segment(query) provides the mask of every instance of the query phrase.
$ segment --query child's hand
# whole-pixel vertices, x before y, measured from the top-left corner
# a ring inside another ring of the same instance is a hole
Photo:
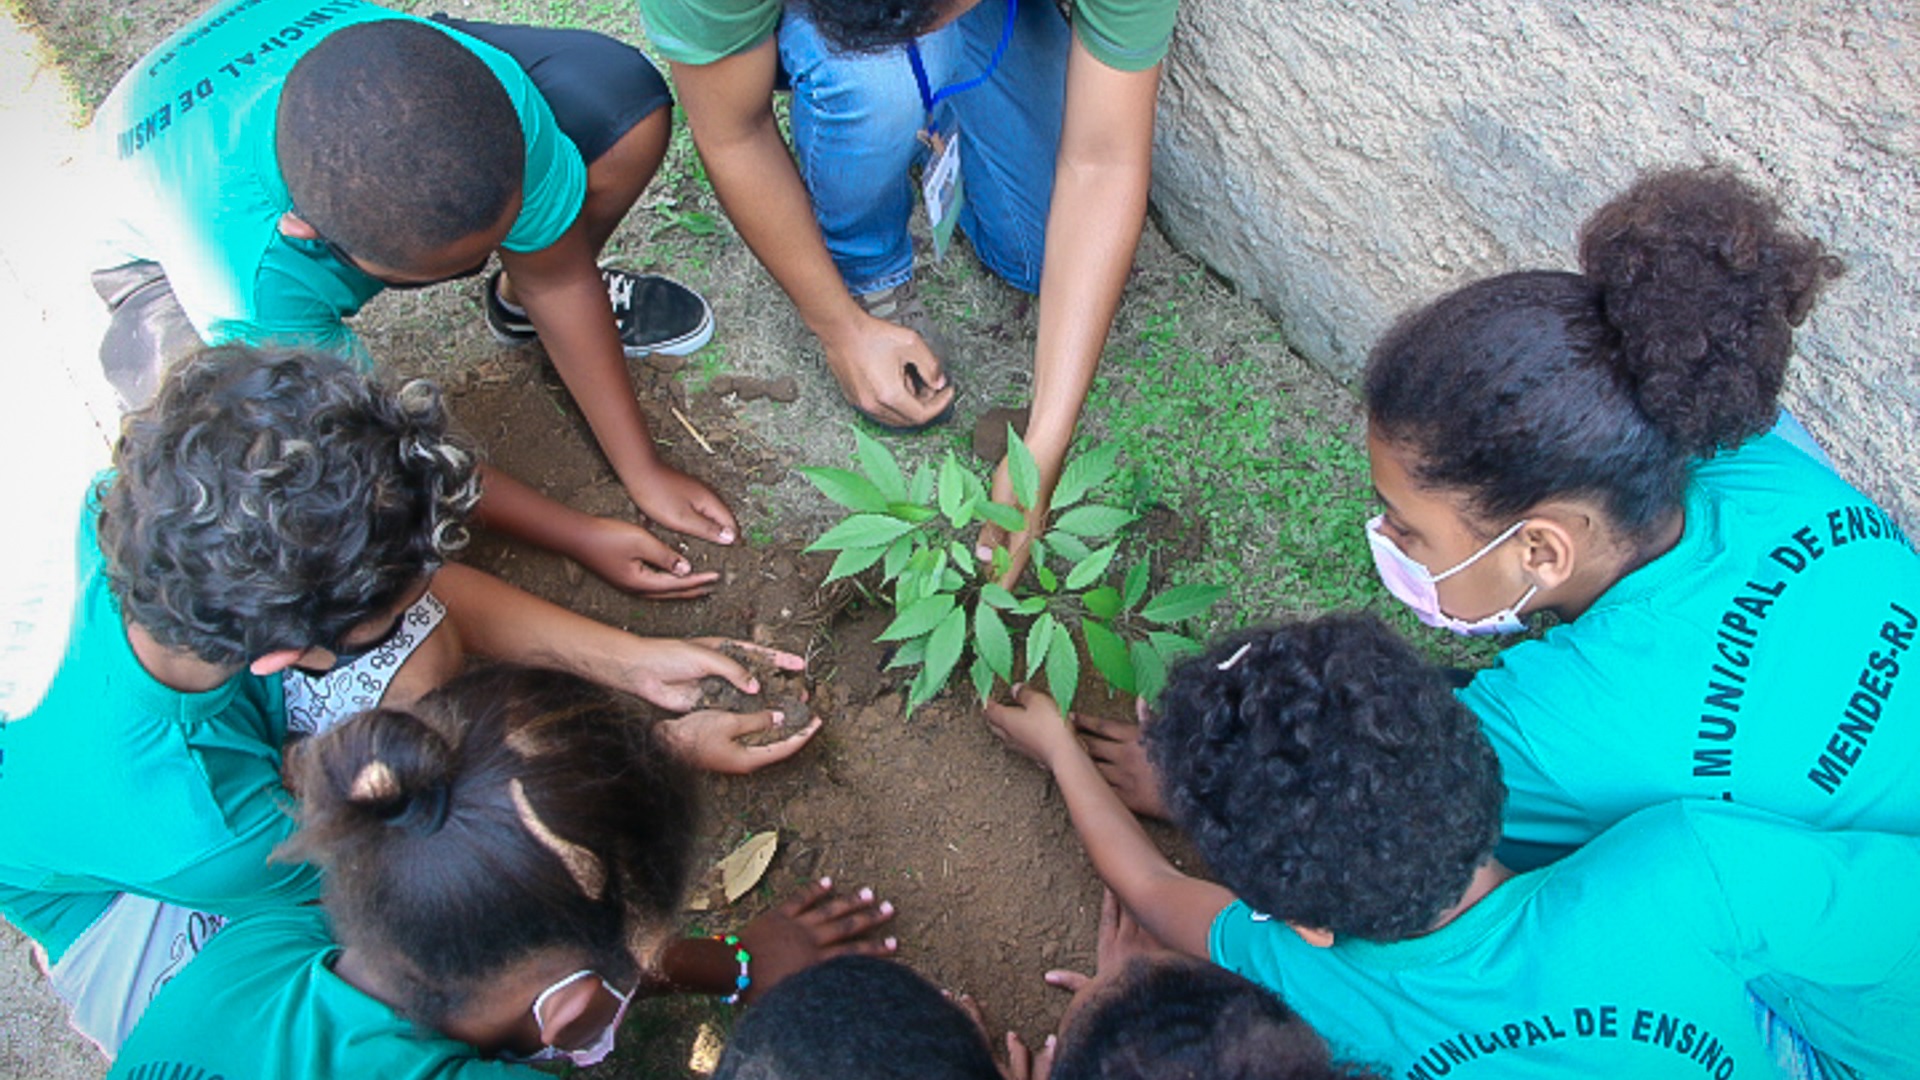
[[[742,945],[750,952],[750,986],[744,995],[747,1002],[756,1000],[785,978],[819,962],[848,953],[882,956],[896,952],[899,943],[893,936],[875,940],[867,935],[893,917],[894,909],[889,902],[877,902],[871,888],[863,888],[852,896],[836,896],[830,878],[808,885],[776,909],[754,919],[740,934]]]
[[[1018,1034],[1010,1031],[1006,1036],[1008,1062],[1005,1074],[1007,1080],[1049,1080],[1057,1047],[1057,1036],[1049,1034],[1037,1053],[1030,1050]]]
[[[1051,771],[1057,754],[1079,751],[1079,746],[1052,697],[1018,683],[1011,690],[1012,703],[995,701],[984,706],[983,714],[991,730],[1006,743]]]
[[[1143,728],[1139,724],[1074,714],[1073,723],[1083,745],[1098,771],[1128,808],[1136,814],[1165,820],[1170,817],[1164,803],[1157,777],[1146,755],[1142,741]]]
[[[629,638],[630,646],[623,652],[617,676],[608,682],[664,708],[679,712],[697,708],[701,698],[701,680],[709,675],[724,678],[743,693],[751,695],[760,693],[759,681],[741,664],[717,649],[722,644],[757,655],[780,670],[804,671],[806,662],[799,656],[743,642],[712,638],[684,640]]]
[[[702,710],[659,722],[655,729],[679,757],[703,771],[734,775],[744,775],[792,756],[804,747],[821,726],[822,720],[817,716],[806,726],[776,741],[759,745],[747,745],[739,741],[746,736],[780,727],[784,718],[778,711],[739,713]]]
[[[571,552],[585,567],[614,586],[658,600],[691,599],[709,594],[720,575],[716,572],[694,573],[686,557],[640,526],[611,518],[594,518],[590,529],[580,536],[576,548]]]
[[[731,512],[710,488],[689,476],[664,464],[656,464],[655,468],[637,482],[640,490],[628,489],[637,506],[659,525],[721,545],[732,544],[737,536],[737,524]]]

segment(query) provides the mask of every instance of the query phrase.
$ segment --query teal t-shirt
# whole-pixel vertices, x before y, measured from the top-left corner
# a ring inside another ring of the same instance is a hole
[[[586,165],[521,67],[507,54],[451,29],[357,0],[237,0],[216,7],[157,47],[126,74],[95,116],[94,137],[107,173],[105,195],[117,219],[103,266],[146,259],[160,264],[190,321],[203,340],[320,348],[363,358],[359,345],[343,321],[383,288],[378,280],[333,258],[321,243],[290,239],[279,232],[279,218],[293,207],[274,152],[276,113],[282,83],[295,61],[331,32],[358,23],[394,18],[427,22],[465,45],[497,75],[519,115],[526,145],[522,209],[502,246],[511,251],[536,251],[554,243],[576,219],[585,198]]]
[[[1757,806],[1824,828],[1863,828],[1920,835],[1920,685],[1913,647],[1920,638],[1920,557],[1889,516],[1826,467],[1771,433],[1699,465],[1686,499],[1684,533],[1675,548],[1617,582],[1582,616],[1508,649],[1459,696],[1480,718],[1500,757],[1509,791],[1502,858],[1523,870],[1565,853],[1639,808],[1674,798],[1707,798]]]
[[[109,1077],[130,1080],[245,1078],[252,1080],[306,1080],[317,1077],[392,1080],[456,1077],[543,1077],[536,1069],[480,1059],[473,1047],[419,1027],[335,975],[331,965],[339,953],[321,908],[303,907],[263,913],[230,924],[155,997],[117,1057]]]
[[[56,958],[124,891],[231,917],[267,904],[307,902],[319,896],[320,875],[314,866],[268,863],[268,854],[295,829],[279,774],[285,719],[281,680],[241,671],[215,690],[187,695],[166,687],[147,673],[131,650],[118,605],[109,588],[95,529],[97,506],[89,501],[78,532],[76,602],[63,663],[35,711],[0,722],[0,913]]]
[[[1446,926],[1419,938],[1388,944],[1343,940],[1323,950],[1237,901],[1216,917],[1209,944],[1214,961],[1275,991],[1331,1043],[1337,1058],[1374,1064],[1390,1077],[1423,1080],[1445,1076],[1554,1080],[1577,1077],[1695,1080],[1777,1076],[1757,1027],[1756,997],[1823,1054],[1870,1077],[1920,1076],[1920,838],[1878,833],[1815,831],[1762,811],[1684,800],[1642,810],[1560,863],[1510,879]]]
[[[667,60],[700,66],[744,51],[767,39],[777,28],[786,0],[638,0],[649,38]],[[1142,71],[1157,65],[1167,52],[1177,14],[1179,0],[1073,0],[1073,23],[1077,38],[1099,62],[1120,71]],[[1026,0],[1051,3],[1055,0]]]

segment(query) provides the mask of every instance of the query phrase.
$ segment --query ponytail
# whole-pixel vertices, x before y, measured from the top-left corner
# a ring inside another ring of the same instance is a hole
[[[1764,432],[1774,420],[1795,326],[1804,321],[1825,282],[1840,273],[1840,263],[1782,221],[1778,205],[1722,168],[1652,174],[1598,211],[1581,230],[1582,274],[1536,271],[1503,275],[1473,283],[1400,320],[1373,350],[1364,380],[1372,434],[1396,450],[1417,483],[1463,495],[1478,529],[1490,535],[1549,498],[1588,498],[1598,503],[1629,538],[1648,539],[1682,502],[1692,462]]]

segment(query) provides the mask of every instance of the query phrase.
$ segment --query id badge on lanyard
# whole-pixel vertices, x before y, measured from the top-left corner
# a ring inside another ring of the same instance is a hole
[[[963,140],[958,113],[949,101],[953,96],[984,83],[993,73],[1009,45],[1014,28],[1018,0],[1007,0],[1002,34],[984,70],[974,78],[933,91],[916,43],[907,43],[908,56],[925,112],[925,119],[917,138],[928,148],[928,158],[919,184],[932,232],[936,261],[944,259],[966,198],[961,164]]]

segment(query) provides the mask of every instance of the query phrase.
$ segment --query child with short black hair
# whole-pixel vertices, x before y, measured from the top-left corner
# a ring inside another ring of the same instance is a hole
[[[1000,1080],[1001,1075],[978,1024],[926,980],[898,963],[854,954],[828,960],[786,980],[745,1014],[735,1027],[712,1080],[812,1080],[829,1076],[849,1080]]]
[[[482,307],[488,328],[503,341],[541,342],[634,504],[657,524],[723,545],[735,541],[737,522],[713,490],[663,461],[631,388],[627,357],[690,353],[710,339],[715,324],[706,300],[676,281],[595,265],[601,251],[662,163],[671,137],[672,94],[641,51],[607,36],[574,29],[498,25],[439,16],[424,18],[357,0],[225,0],[173,34],[131,68],[95,114],[106,210],[114,222],[93,281],[112,314],[101,352],[106,373],[129,409],[147,403],[166,366],[204,344],[320,349],[372,362],[345,320],[385,288],[418,288],[482,273],[497,251],[501,268],[486,279]],[[693,574],[686,558],[639,525],[567,511],[494,471],[480,512],[484,523],[571,556],[620,587],[667,598],[708,592],[717,574]]]
[[[1782,1067],[1791,1075],[1904,1075],[1920,1069],[1920,1035],[1910,1021],[1920,1003],[1920,840],[1887,834],[1816,831],[1764,812],[1697,801],[1668,802],[1633,815],[1565,861],[1519,876],[1492,857],[1499,831],[1500,781],[1492,750],[1469,712],[1449,695],[1445,679],[1373,616],[1332,616],[1232,638],[1176,667],[1146,739],[1169,806],[1225,887],[1187,877],[1163,858],[1097,770],[1050,698],[1026,688],[986,710],[993,730],[1051,771],[1098,872],[1142,925],[1169,946],[1240,972],[1283,996],[1347,1060],[1378,1063],[1397,1075],[1431,1078],[1491,1055],[1502,1077],[1722,1077]]]

